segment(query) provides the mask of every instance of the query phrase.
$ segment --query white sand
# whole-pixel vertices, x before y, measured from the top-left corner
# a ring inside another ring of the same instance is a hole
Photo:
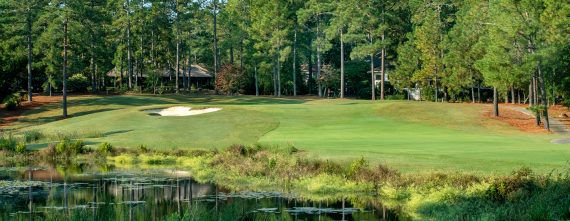
[[[163,109],[159,109],[145,110],[145,112],[158,114],[162,116],[189,116],[215,112],[223,109],[221,108],[210,108],[194,110],[193,111],[191,107],[187,107],[175,106],[177,107],[172,107]]]

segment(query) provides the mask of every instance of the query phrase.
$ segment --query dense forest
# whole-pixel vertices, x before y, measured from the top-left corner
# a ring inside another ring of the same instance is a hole
[[[32,101],[32,93],[60,94],[70,92],[158,92],[185,93],[194,89],[218,89],[218,93],[292,96],[310,94],[326,97],[349,97],[378,100],[391,99],[408,99],[417,93],[422,100],[458,102],[486,102],[490,101],[537,104],[570,103],[570,3],[565,0],[226,0],[0,0],[0,100],[17,91]],[[206,67],[215,79],[209,84],[197,85],[190,80],[188,69],[192,64]],[[112,77],[107,73],[114,72],[119,73]],[[166,71],[168,78],[161,77]]]

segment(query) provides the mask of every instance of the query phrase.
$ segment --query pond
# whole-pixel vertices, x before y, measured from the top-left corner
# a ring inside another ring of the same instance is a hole
[[[318,201],[296,197],[295,193],[246,191],[233,192],[216,185],[197,183],[185,171],[161,169],[147,170],[138,169],[124,170],[112,170],[107,168],[105,172],[81,171],[71,172],[60,167],[42,167],[38,168],[0,168],[0,220],[161,220],[399,220],[403,217],[376,204],[363,202],[353,206],[348,200],[330,201]]]

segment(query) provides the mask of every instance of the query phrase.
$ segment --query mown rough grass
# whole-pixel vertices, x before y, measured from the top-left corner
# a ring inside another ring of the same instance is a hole
[[[265,145],[288,146],[303,149],[309,158],[347,163],[362,157],[373,165],[386,163],[404,172],[413,172],[429,170],[444,171],[460,171],[505,174],[514,169],[527,166],[538,172],[545,172],[565,166],[570,150],[566,145],[556,145],[549,142],[557,136],[549,135],[530,135],[499,121],[482,117],[483,105],[393,101],[377,102],[346,100],[305,100],[251,97],[247,96],[228,97],[218,96],[111,96],[107,97],[79,97],[70,99],[69,111],[72,118],[60,120],[60,105],[48,105],[36,110],[31,110],[13,127],[40,131],[49,137],[59,132],[68,135],[45,139],[57,141],[65,137],[72,139],[82,139],[88,143],[112,143],[115,147],[135,148],[143,143],[149,148],[162,150],[179,149],[201,149],[205,150],[220,149],[237,143],[251,145],[259,142]],[[222,111],[201,115],[185,117],[152,117],[140,111],[144,109],[170,106],[190,106],[195,108],[222,107]],[[72,135],[76,131],[81,131],[93,127],[98,131],[92,135]]]

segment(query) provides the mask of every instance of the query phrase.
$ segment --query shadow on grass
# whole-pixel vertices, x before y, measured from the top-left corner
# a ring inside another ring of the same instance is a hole
[[[304,98],[286,98],[266,97],[244,96],[200,95],[119,95],[121,96],[86,97],[72,98],[68,100],[68,107],[87,110],[79,112],[73,113],[68,117],[76,117],[96,113],[120,109],[130,107],[153,105],[180,104],[182,103],[199,104],[226,105],[261,105],[284,104],[301,104],[311,100]],[[62,116],[58,114],[54,116],[48,116],[31,119],[24,118],[19,120],[21,123],[34,125],[62,120]],[[41,115],[42,113],[62,108],[60,103],[52,103],[33,109],[27,110],[23,115]],[[98,109],[100,107],[103,109]]]
[[[112,131],[103,133],[103,137],[105,137],[117,134],[127,133],[132,131],[134,130],[118,130],[116,131]]]
[[[46,123],[64,119],[62,116],[58,115],[57,116],[53,116],[37,118],[33,119],[27,119],[25,118],[20,120],[21,122],[28,123],[32,123],[30,122],[37,123]],[[75,117],[76,117],[97,113],[116,110],[119,108],[106,108],[104,109],[91,110],[87,111],[79,112],[68,115],[68,118]]]
[[[304,103],[308,101],[308,99],[296,98],[288,98],[266,97],[258,97],[245,95],[243,96],[234,96],[212,95],[205,96],[189,95],[166,95],[162,98],[168,98],[173,100],[177,102],[202,103],[208,103],[224,105],[261,105],[284,104],[300,104]]]

